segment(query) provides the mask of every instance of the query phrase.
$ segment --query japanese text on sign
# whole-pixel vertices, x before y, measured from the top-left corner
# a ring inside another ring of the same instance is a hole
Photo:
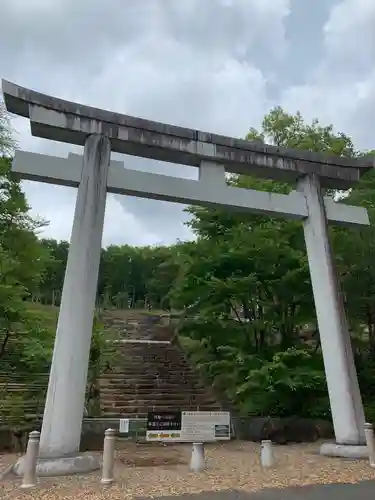
[[[211,412],[188,411],[184,412],[158,413],[148,413],[146,440],[151,441],[165,441],[188,442],[206,442],[230,439],[230,413],[221,411]]]

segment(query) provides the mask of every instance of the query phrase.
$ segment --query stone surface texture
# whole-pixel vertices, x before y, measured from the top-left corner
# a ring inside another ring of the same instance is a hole
[[[368,449],[366,445],[345,445],[333,443],[324,443],[320,448],[320,454],[326,456],[343,458],[356,459],[366,459],[369,457],[369,453]]]
[[[309,419],[304,419],[296,417],[287,418],[267,417],[243,417],[235,416],[231,419],[236,438],[242,440],[247,440],[259,443],[264,440],[270,440],[275,444],[284,445],[290,443],[301,443],[314,442],[320,439],[329,439],[333,438],[333,428],[331,423],[323,420]]]
[[[271,469],[265,470],[261,467],[259,458],[260,446],[254,443],[228,443],[224,446],[216,445],[206,447],[206,468],[204,472],[196,474],[189,471],[189,463],[191,455],[191,446],[149,446],[126,443],[118,443],[114,474],[115,482],[109,489],[100,484],[101,473],[98,471],[86,476],[77,475],[68,477],[40,478],[38,488],[34,490],[31,496],[25,498],[64,500],[96,500],[107,498],[112,500],[146,498],[197,499],[253,499],[275,500],[279,498],[287,500],[301,499],[306,500],[334,499],[343,500],[367,500],[374,497],[374,481],[361,482],[374,478],[375,471],[369,467],[367,461],[340,460],[319,455],[319,445],[311,445],[275,446],[275,466]],[[8,500],[17,500],[24,498],[19,488],[20,478],[9,477],[0,484],[2,496]],[[13,458],[0,456],[0,469],[4,469]]]
[[[74,474],[85,474],[100,469],[101,465],[101,457],[98,453],[97,455],[85,453],[87,454],[78,454],[74,456],[46,459],[39,459],[37,462],[36,473],[38,477],[49,477],[64,476]],[[13,473],[21,477],[24,473],[24,457],[21,457],[13,467]]]
[[[322,177],[323,186],[338,187],[347,187],[358,180],[363,173],[373,166],[373,157],[355,160],[336,157],[329,157],[311,152],[304,152],[262,144],[258,141],[248,141],[152,121],[111,112],[55,98],[17,85],[3,79],[2,86],[7,111],[29,118],[33,135],[59,141],[83,145],[88,134],[97,133],[104,134],[110,138],[113,151],[165,161],[199,167],[201,161],[211,161],[225,164],[227,172],[257,175],[292,181],[305,174],[315,173]]]
[[[295,220],[304,220],[307,216],[307,209],[304,196],[300,192],[292,191],[288,194],[273,193],[253,190],[230,186],[226,185],[224,166],[208,162],[201,163],[199,180],[185,179],[172,176],[146,172],[142,172],[124,167],[124,162],[112,160],[110,164],[107,185],[107,192],[118,194],[185,204],[190,204],[239,212],[260,214],[280,217]],[[12,163],[12,171],[21,179],[29,180],[72,187],[78,187],[81,179],[82,159],[80,155],[70,154],[65,158],[17,150]],[[327,219],[336,224],[356,226],[361,225],[369,225],[369,220],[366,208],[337,203],[330,197],[324,197]]]
[[[335,436],[337,444],[354,445],[365,445],[364,426],[365,422],[363,406],[352,351],[349,332],[337,275],[328,233],[328,228],[319,176],[314,175],[301,179],[298,189],[305,195],[309,215],[303,225],[312,286],[323,356]]]
[[[45,408],[40,443],[40,458],[59,458],[68,455],[74,455],[79,452],[89,356],[96,296],[106,198],[107,175],[110,159],[110,144],[108,139],[99,135],[92,135],[87,138],[83,160],[82,177],[78,191],[68,258],[64,282]]]

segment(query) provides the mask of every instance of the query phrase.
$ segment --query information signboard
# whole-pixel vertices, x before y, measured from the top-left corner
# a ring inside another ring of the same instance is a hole
[[[130,422],[129,419],[120,419],[119,426],[119,432],[120,434],[129,433],[129,426]]]
[[[147,441],[182,442],[208,442],[225,440],[229,440],[231,436],[230,433],[231,428],[230,423],[230,413],[223,411],[183,411],[181,412],[163,412],[157,413],[153,412],[148,414],[146,438]]]

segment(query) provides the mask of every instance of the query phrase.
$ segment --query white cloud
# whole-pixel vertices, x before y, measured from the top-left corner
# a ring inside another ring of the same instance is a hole
[[[328,57],[342,62],[369,65],[373,65],[375,53],[375,38],[373,35],[375,19],[375,3],[371,0],[344,0],[332,8],[331,15],[324,27],[324,33]]]
[[[290,111],[300,110],[307,119],[317,117],[326,123],[333,123],[339,131],[344,131],[353,137],[357,146],[361,149],[372,149],[374,140],[369,117],[375,113],[375,74],[373,63],[375,56],[375,40],[373,27],[375,23],[375,3],[371,0],[343,0],[332,8],[328,20],[322,28],[324,39],[324,57],[312,71],[306,83],[285,89],[282,93],[281,104]]]
[[[41,231],[41,235],[46,238],[52,238],[70,241],[73,220],[76,191],[74,188],[41,185],[34,182],[24,181],[24,187],[28,195],[28,200],[33,209],[34,214],[47,214],[54,222]],[[157,231],[158,227],[154,233],[150,231],[142,225],[142,220],[137,219],[134,215],[123,210],[121,204],[115,195],[109,194],[107,198],[104,226],[103,238],[102,242],[104,247],[114,244],[123,244],[125,239],[128,244],[139,245],[151,245],[163,243],[172,243],[173,239],[164,241],[160,241]],[[45,202],[53,199],[53,203],[46,207]]]
[[[316,33],[316,44],[323,36],[323,58],[307,73],[298,77],[301,84],[282,87],[278,74],[299,74],[292,55],[301,52],[294,40],[304,43],[303,23],[293,28],[293,44],[289,43],[286,20],[296,0],[192,0],[181,2],[174,0],[152,0],[133,2],[92,0],[40,0],[33,2],[33,8],[26,8],[23,0],[5,0],[1,7],[0,58],[2,62],[2,76],[25,86],[66,99],[147,118],[235,136],[244,136],[250,126],[259,126],[264,115],[276,102],[270,98],[269,89],[273,87],[275,95],[281,95],[281,103],[292,111],[299,109],[309,118],[317,117],[353,135],[361,147],[370,147],[375,106],[373,64],[375,49],[373,33],[375,6],[372,0],[326,0],[332,4],[329,17]],[[108,197],[104,243],[167,243],[189,236],[189,230],[181,225],[185,217],[180,206],[148,200]],[[51,221],[47,234],[67,238],[70,232],[75,196],[75,191],[29,183],[26,192],[33,210]],[[79,148],[31,137],[26,119],[15,119],[20,145],[23,149],[63,156]],[[197,177],[196,169],[125,157],[125,166],[189,177]],[[314,16],[319,6],[306,3],[306,9],[314,9]],[[315,44],[310,39],[309,52]]]
[[[259,124],[269,105],[266,92],[266,77],[254,62],[258,55],[277,60],[285,53],[286,45],[283,20],[288,12],[289,0],[245,0],[227,1],[221,0],[178,2],[167,0],[151,0],[147,2],[126,2],[114,0],[112,8],[101,1],[55,0],[51,9],[42,1],[33,4],[36,8],[23,10],[23,1],[7,2],[3,9],[4,29],[0,36],[7,41],[7,49],[2,52],[5,63],[4,77],[29,87],[67,99],[148,118],[242,137],[250,126]],[[105,226],[105,241],[129,242],[134,243],[168,242],[191,235],[182,223],[186,218],[178,205],[127,198],[117,200],[109,198]],[[65,190],[58,191],[50,186],[26,186],[26,192],[33,210],[52,221],[46,234],[67,238],[70,230],[75,195]],[[71,147],[31,137],[25,120],[17,118],[15,125],[19,132],[20,146],[24,149],[64,156]],[[172,169],[176,175],[196,177],[195,169],[172,166],[131,158],[124,158],[128,166],[166,173]]]

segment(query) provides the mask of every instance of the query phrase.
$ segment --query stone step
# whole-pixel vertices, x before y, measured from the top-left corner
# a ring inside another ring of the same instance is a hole
[[[149,322],[123,322],[114,320],[116,321],[105,322],[105,326],[116,329],[121,329],[133,331],[146,331],[153,332],[159,330],[164,330],[166,331],[171,330],[169,326],[156,321],[153,325]]]
[[[118,361],[120,363],[128,363],[136,366],[140,364],[144,366],[144,364],[167,363],[172,365],[176,365],[176,367],[183,365],[190,368],[191,366],[188,361],[188,360],[183,357],[167,353],[163,353],[159,351],[154,353],[150,355],[144,353],[139,355],[132,352],[121,352],[117,345]]]
[[[156,340],[160,340],[171,341],[174,337],[173,333],[169,331],[162,327],[150,327],[132,328],[116,326],[117,327],[110,327],[114,333],[124,338],[129,337],[131,338],[139,336],[140,337],[150,337]]]
[[[104,396],[100,398],[101,406],[116,405],[116,403],[123,404],[146,404],[151,401],[153,405],[164,403],[169,405],[174,404],[189,403],[198,403],[202,404],[203,402],[208,404],[215,403],[215,399],[209,394],[202,394],[196,395],[191,393],[186,395],[183,397],[179,397],[175,394],[171,394],[167,397],[160,397],[149,394],[148,396],[144,395],[131,394],[124,396],[120,394],[116,395],[116,397]]]
[[[187,360],[183,358],[170,355],[162,355],[162,354],[150,356],[134,356],[130,353],[121,353],[117,348],[118,356],[118,363],[121,367],[122,365],[135,367],[142,366],[144,369],[145,364],[152,366],[156,364],[159,365],[166,365],[171,366],[177,369],[184,367],[187,369],[191,370],[191,366]]]
[[[110,418],[134,418],[136,417],[143,418],[147,417],[147,413],[150,411],[158,411],[162,412],[173,411],[220,411],[221,409],[220,405],[209,405],[208,406],[202,405],[198,406],[192,405],[185,406],[181,408],[174,407],[168,406],[158,406],[151,408],[129,408],[131,407],[117,408],[116,410],[103,408],[102,411],[103,417]]]
[[[137,408],[139,412],[140,409],[151,411],[150,409],[154,408],[158,408],[164,407],[180,409],[184,408],[199,407],[205,406],[206,407],[212,407],[216,404],[211,401],[191,401],[187,400],[183,401],[171,401],[164,404],[160,401],[149,400],[151,401],[118,402],[112,404],[106,403],[101,405],[101,409],[110,409],[114,411],[120,411],[118,412],[129,411],[126,409],[133,409]]]
[[[140,374],[132,372],[125,372],[109,373],[103,374],[100,378],[101,381],[111,382],[115,383],[120,382],[126,382],[127,384],[134,383],[149,383],[158,380],[158,383],[163,382],[177,384],[181,382],[190,382],[196,385],[202,385],[197,377],[190,374],[178,373],[174,373],[168,372],[164,373],[160,371],[161,372],[142,373]]]
[[[123,367],[140,368],[144,369],[146,364],[149,365],[151,370],[154,366],[165,366],[176,370],[184,368],[190,371],[191,369],[190,364],[186,360],[178,358],[177,360],[172,357],[166,356],[153,357],[153,358],[124,356],[118,360],[118,366]]]
[[[105,397],[107,396],[121,394],[125,397],[131,397],[135,394],[140,396],[145,395],[151,395],[149,388],[123,387],[119,389],[117,387],[109,386],[101,386],[100,389],[101,397]],[[168,397],[172,394],[182,394],[181,387],[176,388],[168,388],[164,389],[158,388],[154,388],[152,392],[152,396]],[[184,394],[193,395],[202,395],[207,393],[207,390],[203,387],[198,388],[190,387],[184,387],[183,392]]]
[[[127,383],[123,382],[119,383],[105,384],[99,383],[100,390],[107,388],[112,389],[116,389],[117,391],[126,392],[138,390],[144,390],[154,392],[163,392],[170,391],[181,392],[189,390],[196,391],[200,389],[204,390],[203,386],[198,384],[177,382],[178,383],[164,382],[156,382],[156,381],[147,383],[143,382],[143,383],[138,380],[130,381],[130,379]]]
[[[203,386],[195,387],[190,384],[178,384],[174,385],[158,384],[135,384],[131,385],[124,385],[100,386],[100,390],[103,395],[105,394],[105,389],[110,389],[112,394],[115,392],[118,394],[132,394],[139,393],[137,394],[148,393],[148,394],[155,393],[159,393],[161,392],[165,394],[172,393],[176,394],[179,393],[191,393],[196,394],[199,390],[199,392],[204,390]]]
[[[160,370],[160,371],[147,372],[139,373],[131,371],[122,371],[114,372],[103,374],[100,378],[101,380],[122,381],[126,382],[133,381],[146,382],[155,380],[156,379],[162,379],[166,381],[172,382],[187,381],[198,382],[199,378],[190,373],[186,374],[182,372],[176,372],[164,371]]]
[[[130,371],[134,373],[138,373],[142,374],[159,371],[161,370],[173,373],[178,373],[197,374],[186,364],[182,364],[164,361],[144,362],[130,363],[126,363],[120,361],[117,366],[111,370],[106,371],[105,374],[116,373],[125,373]]]
[[[121,341],[115,342],[120,349],[124,350],[131,350],[135,352],[147,352],[151,353],[158,350],[171,353],[183,354],[176,349],[175,345],[169,341],[165,340],[145,340],[141,341],[136,339],[131,339],[127,340],[125,338]]]
[[[125,355],[120,353],[118,357],[118,364],[122,366],[143,367],[144,368],[146,364],[150,365],[150,369],[154,364],[161,365],[167,365],[173,367],[177,369],[184,367],[191,370],[190,364],[185,359],[181,358],[176,358],[172,356],[160,356],[146,357],[148,356],[133,357],[130,355]]]
[[[131,353],[122,353],[117,349],[120,358],[119,361],[120,364],[128,364],[134,366],[143,365],[147,363],[151,365],[155,363],[161,364],[165,364],[174,365],[177,367],[183,366],[191,368],[187,360],[182,357],[166,354],[161,353],[150,356],[146,355],[134,355]]]
[[[110,378],[125,379],[129,378],[133,379],[136,378],[140,380],[147,380],[157,378],[163,378],[169,380],[180,380],[185,379],[196,380],[198,379],[196,375],[188,372],[187,374],[185,370],[172,371],[167,368],[160,367],[160,368],[155,367],[154,369],[144,368],[143,370],[139,369],[135,370],[129,369],[119,369],[115,371],[111,372],[107,372],[101,376],[107,379]]]
[[[156,364],[152,366],[119,366],[111,371],[107,371],[102,375],[111,375],[136,376],[145,376],[150,377],[156,376],[162,374],[166,376],[174,376],[172,377],[181,376],[193,378],[198,376],[196,374],[185,367],[171,367],[161,364]]]
[[[124,373],[130,370],[136,372],[143,374],[147,373],[151,371],[157,371],[163,369],[166,371],[173,373],[181,373],[196,374],[196,372],[191,369],[189,365],[183,365],[179,363],[163,361],[145,362],[130,363],[128,364],[125,363],[120,359],[118,364],[110,370],[105,371],[106,374],[117,373]]]
[[[124,322],[120,320],[116,320],[110,321],[105,321],[105,325],[114,327],[119,328],[123,328],[127,330],[140,330],[153,331],[159,329],[169,330],[173,330],[169,326],[158,321],[154,321],[153,324],[149,321],[132,321]]]
[[[102,410],[102,416],[103,418],[114,419],[120,419],[124,418],[141,420],[145,419],[146,421],[147,417],[147,411],[137,412],[121,412],[121,413],[111,410],[107,410],[109,411]]]
[[[105,417],[109,414],[113,414],[120,415],[127,414],[142,415],[151,412],[183,411],[216,411],[220,410],[220,406],[216,406],[212,404],[205,404],[184,402],[180,404],[161,405],[161,404],[143,404],[126,405],[128,404],[113,406],[108,405],[101,407],[101,414]],[[29,414],[33,413],[31,410]]]
[[[196,378],[198,377],[196,373],[192,371],[185,369],[178,368],[171,369],[162,365],[158,365],[153,367],[149,366],[137,367],[130,368],[118,367],[112,370],[108,370],[102,375],[106,378],[113,376],[113,377],[117,377],[121,376],[126,377],[133,375],[142,378],[147,377],[151,377],[155,376],[159,373],[163,373],[170,376],[180,376],[192,378]]]
[[[116,321],[112,322],[107,322],[106,325],[110,325],[116,328],[132,329],[137,330],[154,330],[158,329],[171,330],[172,334],[172,329],[168,325],[161,323],[163,322],[154,321],[153,324],[149,321],[141,321],[127,322]]]
[[[154,336],[163,335],[164,337],[168,336],[172,338],[173,337],[173,333],[168,326],[162,325],[135,325],[117,324],[115,323],[111,325],[106,325],[111,329],[115,330],[118,332],[123,332],[131,334],[139,334],[141,335],[145,333]]]
[[[161,347],[157,348],[152,352],[138,351],[134,352],[132,347],[128,349],[124,348],[122,343],[118,343],[115,347],[119,357],[121,357],[121,361],[125,362],[142,363],[152,363],[156,361],[168,362],[178,364],[182,363],[186,365],[190,366],[188,360],[178,353],[169,352],[163,352]],[[127,345],[135,345],[133,344],[127,343]]]
[[[198,377],[191,374],[175,373],[165,372],[167,373],[161,371],[152,373],[144,373],[140,374],[136,373],[130,371],[130,372],[113,373],[109,373],[103,374],[100,378],[101,381],[126,382],[151,382],[155,380],[163,381],[162,380],[173,383],[178,383],[182,381],[187,381],[197,383],[201,383]]]
[[[190,406],[188,407],[179,408],[177,407],[147,407],[123,408],[111,409],[107,411],[103,410],[102,411],[103,418],[130,418],[127,416],[143,417],[143,416],[147,417],[147,412],[160,412],[183,411],[219,411],[222,409],[220,407],[214,408],[211,406],[207,407],[201,406]]]
[[[135,351],[133,347],[127,348],[123,346],[134,346],[136,342],[127,342],[125,343],[117,343],[115,346],[119,358],[121,355],[121,361],[125,362],[142,363],[152,363],[156,361],[166,362],[178,364],[182,363],[186,365],[190,366],[188,360],[184,356],[179,353],[171,352],[167,352],[163,350],[163,345],[156,348],[152,352],[139,349]],[[139,341],[137,341],[137,345],[141,345]]]
[[[220,406],[211,401],[193,401],[185,400],[187,401],[166,402],[163,404],[159,401],[152,401],[126,402],[118,402],[115,404],[106,403],[101,405],[101,411],[115,411],[119,413],[128,412],[146,412],[151,411],[156,408],[161,411],[166,408],[170,411],[174,409],[178,410],[202,407],[215,409]],[[29,409],[29,412],[35,412],[40,409]]]
[[[166,350],[179,351],[176,349],[176,345],[172,341],[167,339],[161,340],[158,339],[154,341],[138,342],[134,341],[137,339],[130,339],[130,342],[119,343],[119,345],[124,346],[131,346],[139,349],[141,348],[150,349],[150,350],[156,347],[161,347]],[[146,332],[142,332],[140,336],[144,334],[151,335]],[[126,340],[126,338],[123,339]]]
[[[131,371],[117,371],[102,373],[104,374],[99,377],[103,380],[108,380],[119,381],[123,380],[125,382],[129,380],[150,381],[158,379],[161,380],[161,379],[174,381],[179,380],[190,380],[198,383],[198,378],[195,374],[191,373],[185,373],[181,371],[175,372],[171,372],[170,370],[166,370],[144,371],[148,369],[146,367],[142,374],[137,372]]]
[[[175,374],[179,373],[196,374],[188,366],[170,365],[165,363],[140,363],[136,365],[132,365],[130,364],[126,365],[122,364],[118,364],[112,371],[109,370],[104,373],[136,373],[140,375],[144,374],[145,372],[149,373],[162,371],[167,373],[171,373]]]
[[[118,397],[101,396],[101,402],[104,407],[110,405],[114,406],[123,405],[124,403],[128,404],[147,405],[148,402],[151,405],[159,404],[163,402],[166,404],[192,403],[197,403],[195,402],[210,404],[215,402],[214,398],[207,395],[179,395],[173,394],[168,397],[164,396],[156,397],[159,395],[150,394],[148,398],[142,397],[138,397],[138,395],[134,395],[128,398],[118,394]]]
[[[170,404],[166,404],[158,403],[154,405],[147,404],[143,405],[139,404],[130,405],[130,404],[119,405],[114,407],[112,406],[102,406],[102,411],[106,413],[111,412],[116,412],[117,414],[128,413],[146,413],[150,411],[173,411],[171,410],[180,411],[195,411],[199,407],[203,411],[212,411],[220,408],[220,404],[206,403],[199,404],[195,403],[193,404],[191,403],[184,402],[182,403]]]
[[[159,356],[163,355],[170,356],[174,356],[180,359],[184,358],[184,355],[172,349],[169,344],[161,341],[142,340],[132,339],[127,340],[125,339],[121,339],[114,343],[119,352],[121,352],[126,356],[139,356],[143,358],[148,355],[150,356],[154,355]]]

